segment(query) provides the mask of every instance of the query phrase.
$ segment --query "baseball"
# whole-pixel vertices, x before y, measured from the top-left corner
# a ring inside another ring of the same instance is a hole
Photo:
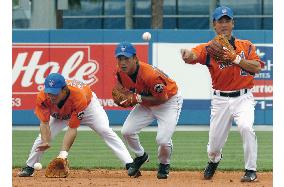
[[[144,32],[142,36],[142,39],[145,41],[149,41],[151,38],[151,34],[148,32]]]
[[[41,170],[42,168],[42,164],[40,163],[35,163],[34,165],[34,169],[37,170]]]

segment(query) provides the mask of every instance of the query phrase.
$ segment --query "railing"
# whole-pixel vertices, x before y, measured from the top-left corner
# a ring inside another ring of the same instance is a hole
[[[90,15],[92,16],[81,15],[77,16],[79,15],[66,16],[66,15],[62,17],[65,19],[88,19],[92,18],[96,19],[101,18],[125,18],[125,15]],[[212,16],[206,15],[163,15],[164,18],[208,18]],[[273,18],[273,15],[234,15],[234,18]],[[133,18],[151,18],[151,15],[133,15]]]

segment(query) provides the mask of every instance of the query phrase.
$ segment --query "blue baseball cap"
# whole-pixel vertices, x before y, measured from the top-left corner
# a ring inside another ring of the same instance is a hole
[[[45,86],[44,91],[45,93],[49,93],[54,95],[58,95],[64,86],[66,86],[65,78],[60,74],[58,73],[52,73],[48,75],[45,80],[44,85]]]
[[[136,50],[132,44],[128,42],[121,42],[123,43],[119,43],[116,48],[115,52],[115,56],[117,57],[121,55],[124,56],[129,57],[127,58],[131,57],[136,54]]]
[[[219,20],[220,18],[224,16],[228,16],[229,18],[233,19],[233,12],[231,8],[225,6],[221,6],[221,7],[216,8],[213,14],[213,21],[215,20]]]

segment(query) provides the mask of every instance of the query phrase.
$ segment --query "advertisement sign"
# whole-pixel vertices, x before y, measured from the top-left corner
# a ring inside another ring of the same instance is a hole
[[[111,92],[114,85],[116,68],[117,64],[114,55],[115,46],[120,42],[124,41],[128,41],[134,44],[137,49],[137,55],[140,60],[156,66],[163,71],[178,84],[179,90],[184,99],[180,117],[179,118],[179,124],[183,125],[194,124],[199,125],[209,124],[210,116],[210,108],[212,93],[212,87],[210,74],[206,66],[199,64],[191,65],[185,64],[181,57],[180,48],[186,48],[190,49],[198,44],[206,42],[215,35],[214,31],[204,30],[197,31],[191,30],[149,30],[152,35],[152,39],[148,42],[143,41],[141,37],[144,31],[140,30],[80,30],[72,29],[70,30],[13,30],[12,73],[13,77],[12,84],[13,95],[12,96],[12,115],[13,125],[38,125],[39,122],[33,111],[35,103],[36,95],[43,87],[44,80],[47,75],[52,72],[57,72],[62,74],[67,79],[77,79],[90,85],[92,89],[97,95],[109,118],[110,124],[121,125],[124,121],[129,113],[129,109],[124,109],[115,105],[111,96]],[[256,45],[256,52],[265,63],[265,67],[259,73],[255,75],[254,87],[252,89],[256,101],[255,114],[255,125],[261,125],[265,124],[272,125],[273,93],[273,50],[272,39],[273,33],[270,31],[240,31],[233,31],[238,36],[245,36]]]
[[[176,81],[183,96],[184,100],[183,109],[188,109],[192,110],[197,109],[201,109],[208,110],[210,107],[210,102],[212,95],[212,90],[211,79],[210,74],[207,67],[203,65],[199,64],[189,65],[184,63],[181,57],[180,49],[185,48],[191,49],[191,48],[199,44],[197,43],[193,43],[185,44],[181,43],[177,44],[171,43],[156,43],[153,48],[154,50],[153,55],[154,55],[153,59],[160,59],[157,61],[153,60],[153,64],[168,74],[172,78]],[[256,110],[266,110],[264,109],[272,110],[273,82],[273,48],[271,44],[262,45],[258,44],[260,45],[256,45],[256,51],[259,56],[265,65],[261,72],[255,75],[255,85],[252,90],[256,100]]]
[[[117,67],[114,52],[116,44],[69,44],[71,43],[61,44],[52,43],[46,44],[18,44],[13,44],[13,53],[12,60],[13,66],[12,73],[13,77],[12,82],[13,85],[12,90],[13,90],[12,103],[13,110],[33,110],[37,93],[42,90],[45,78],[50,73],[60,73],[67,79],[75,79],[83,82],[91,86],[92,89],[97,95],[105,109],[123,109],[116,106],[112,99],[111,92],[114,85],[116,68]],[[141,61],[147,62],[148,56],[148,45],[144,44],[134,44],[138,52],[138,56]]]
[[[256,51],[258,55],[265,64],[264,68],[262,68],[261,72],[255,75],[255,85],[252,90],[256,100],[256,109],[265,110],[272,110],[273,106],[273,49],[272,45],[256,45]]]

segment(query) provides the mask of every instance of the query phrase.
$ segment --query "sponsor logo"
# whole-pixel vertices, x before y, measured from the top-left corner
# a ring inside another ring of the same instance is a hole
[[[156,84],[154,87],[154,91],[158,93],[160,93],[164,90],[164,86],[166,85],[163,84]]]
[[[121,47],[121,51],[124,52],[125,52],[126,48],[127,47]]]
[[[26,46],[20,45],[13,45],[13,69],[12,71],[13,77],[12,81],[13,85],[13,92],[26,92],[26,94],[31,93],[37,92],[43,89],[44,80],[46,76],[50,73],[60,73],[67,79],[75,79],[83,82],[87,84],[91,85],[95,84],[98,80],[96,74],[99,69],[99,65],[97,61],[89,58],[90,56],[90,47],[87,45],[83,46],[61,45],[54,45],[27,45]]]
[[[261,98],[265,97],[267,99],[272,99],[273,95],[273,81],[271,80],[255,80],[255,84],[253,88],[252,89],[253,95],[257,98]]]
[[[224,14],[228,12],[227,11],[226,9],[222,9],[222,13]]]
[[[49,84],[50,87],[54,87],[55,85],[55,84],[54,80],[50,80],[48,84]]]
[[[77,114],[77,118],[80,120],[82,120],[84,115],[84,111],[82,111]]]
[[[255,78],[258,80],[264,79],[267,80],[272,80],[273,78],[273,50],[272,46],[263,46],[259,45],[261,46],[257,46],[256,53],[265,64],[264,66],[259,73],[255,75]]]
[[[261,58],[262,58],[267,54],[259,49],[256,49],[256,54]]]

